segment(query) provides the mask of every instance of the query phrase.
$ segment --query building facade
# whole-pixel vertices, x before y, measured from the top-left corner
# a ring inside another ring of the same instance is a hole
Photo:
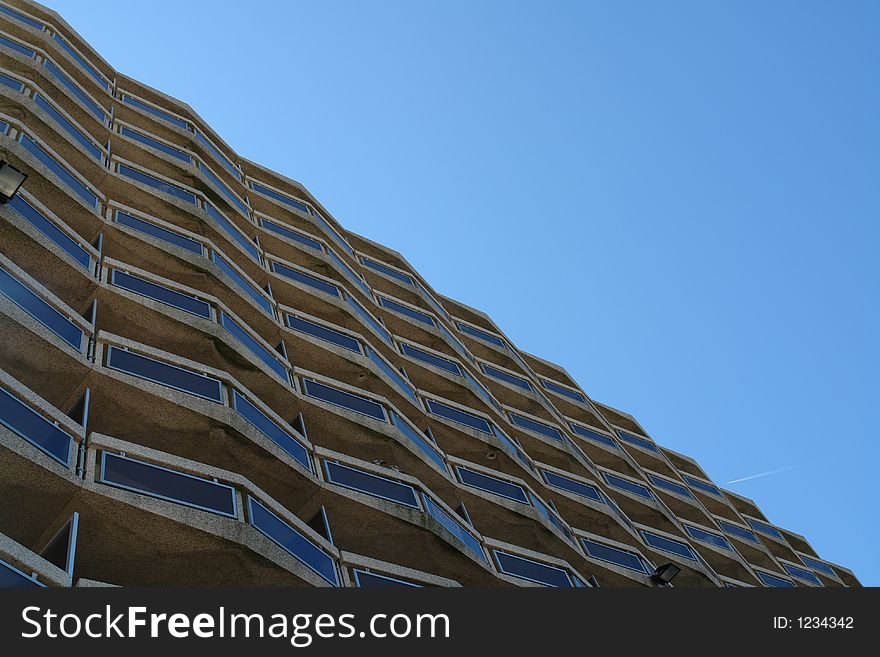
[[[518,350],[485,313],[437,293],[397,252],[345,230],[301,184],[239,156],[188,105],[116,72],[58,14],[31,1],[7,0],[0,5],[0,157],[29,177],[0,212],[0,584],[28,586],[144,585],[313,586],[654,586],[658,567],[673,564],[674,586],[859,586],[853,572],[819,557],[804,537],[770,523],[753,501],[716,486],[693,459],[658,445],[633,416],[590,398],[562,367]]]

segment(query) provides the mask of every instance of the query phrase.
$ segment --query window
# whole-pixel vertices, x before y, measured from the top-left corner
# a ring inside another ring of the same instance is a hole
[[[685,486],[650,473],[647,473],[648,478],[656,487],[690,498],[694,497],[690,490]]]
[[[210,204],[205,201],[204,206],[207,213],[248,253],[252,259],[261,264],[260,252],[253,241],[249,239],[228,220],[223,214],[219,212]]]
[[[54,63],[47,59],[44,63],[45,69],[76,97],[83,105],[103,123],[106,121],[106,114],[102,107],[93,100],[75,83],[57,68]]]
[[[805,555],[799,555],[802,562],[807,566],[833,577],[837,577],[837,574],[831,566],[821,561]]]
[[[140,143],[160,151],[166,154],[188,163],[192,162],[190,155],[179,149],[139,132],[122,125],[120,125],[120,134],[130,138]]]
[[[67,466],[69,461],[73,439],[71,435],[21,401],[4,390],[0,388],[0,423],[57,461]]]
[[[529,458],[520,447],[519,444],[510,438],[496,425],[493,422],[491,425],[492,433],[504,444],[508,447],[527,468],[533,472],[537,471]]]
[[[750,518],[746,518],[746,522],[754,529],[766,535],[774,537],[784,541],[783,535],[775,528],[765,523]]]
[[[398,481],[366,472],[344,465],[327,461],[324,465],[327,476],[329,482],[349,489],[365,493],[372,496],[404,505],[413,508],[419,509],[417,493],[413,487]]]
[[[0,293],[76,350],[81,352],[83,339],[83,332],[79,327],[4,269],[0,266]]]
[[[562,441],[562,434],[555,428],[551,426],[519,415],[511,412],[509,412],[510,418],[513,424],[522,428],[527,429],[555,440]]]
[[[464,346],[445,326],[442,322],[437,322],[436,326],[441,333],[442,333],[458,352],[464,356],[473,363],[476,364],[476,360]]]
[[[40,31],[44,30],[44,25],[41,23],[25,15],[11,9],[4,5],[0,5],[0,12],[13,18]]]
[[[100,483],[170,501],[228,517],[236,517],[235,491],[231,486],[116,454],[104,452],[101,459]]]
[[[285,277],[321,291],[336,297],[341,297],[341,293],[337,287],[330,283],[304,272],[273,261],[271,267],[273,271]]]
[[[241,182],[242,178],[241,174],[230,160],[217,150],[209,140],[204,136],[200,130],[196,129],[194,131],[197,138],[209,152],[213,154],[223,165],[227,170]]]
[[[781,563],[788,574],[801,580],[809,582],[818,586],[823,586],[822,582],[815,574],[797,566],[786,563]]]
[[[458,328],[464,333],[503,348],[506,347],[505,342],[500,337],[470,325],[461,322],[457,322]]]
[[[187,122],[171,114],[146,103],[127,94],[122,94],[123,102],[139,109],[145,112],[186,130],[188,130],[189,127]]]
[[[392,424],[400,430],[405,435],[443,471],[445,472],[446,468],[443,456],[435,446],[427,440],[397,413],[391,410],[390,415]]]
[[[252,497],[248,496],[248,505],[250,522],[255,528],[328,582],[335,586],[339,584],[338,576],[333,558],[322,549],[314,542],[292,527]]]
[[[115,212],[116,222],[120,224],[156,238],[182,248],[198,255],[204,255],[204,249],[201,243],[193,239],[184,236],[118,210]]]
[[[17,91],[22,92],[24,89],[24,84],[17,80],[4,74],[0,74],[0,83]]]
[[[150,175],[126,165],[120,163],[118,166],[118,172],[124,176],[181,200],[191,204],[196,204],[196,197],[194,193]]]
[[[51,156],[31,138],[26,134],[22,133],[19,140],[23,147],[48,168],[78,196],[93,208],[97,208],[98,202],[97,196]]]
[[[300,463],[307,469],[312,470],[307,449],[294,437],[272,420],[245,397],[237,391],[233,389],[232,400],[234,410],[248,422]]]
[[[249,217],[249,208],[237,195],[230,190],[228,186],[224,183],[205,165],[200,160],[196,166],[220,192],[246,217]]]
[[[43,109],[59,125],[93,156],[96,160],[101,161],[102,157],[102,151],[61,113],[51,104],[39,94],[34,94],[34,102]]]
[[[783,577],[778,576],[759,570],[755,571],[762,583],[769,587],[776,587],[791,588],[796,587],[794,582]]]
[[[369,346],[365,345],[365,350],[367,355],[394,383],[404,394],[416,404],[418,403],[418,399],[412,388],[400,373]]]
[[[359,287],[366,297],[372,299],[372,293],[369,287],[358,274],[354,272],[351,267],[340,258],[333,249],[327,247],[326,253],[341,270],[349,280]]]
[[[531,504],[525,490],[520,486],[497,477],[492,476],[471,470],[462,466],[456,466],[459,479],[463,484],[509,499],[525,504],[530,505]]]
[[[548,471],[541,471],[545,481],[549,485],[604,504],[604,500],[598,489],[591,485]]]
[[[514,375],[485,363],[481,363],[480,366],[484,373],[491,377],[511,384],[526,390],[532,390],[531,382],[521,377]]]
[[[572,588],[574,585],[568,573],[561,568],[504,552],[500,550],[492,550],[500,571],[509,575],[551,587],[559,587]]]
[[[221,382],[211,377],[112,346],[107,346],[107,367],[113,369],[203,398],[222,403],[223,399]]]
[[[122,288],[207,319],[212,319],[212,312],[210,304],[193,296],[175,291],[164,286],[153,283],[142,278],[119,270],[112,270],[110,277],[111,283]]]
[[[542,383],[546,389],[574,400],[582,403],[586,403],[586,399],[583,394],[575,390],[568,388],[546,379],[542,379]]]
[[[575,423],[571,422],[570,427],[575,434],[579,436],[608,446],[616,449],[618,446],[612,436],[587,428]]]
[[[28,48],[16,41],[0,36],[0,45],[8,48],[26,56],[26,57],[33,58],[36,54],[34,50]]]
[[[310,214],[309,209],[307,204],[303,202],[283,194],[254,181],[251,181],[250,185],[252,189],[266,196],[306,214]]]
[[[101,87],[107,91],[110,91],[110,85],[98,71],[89,63],[72,47],[58,34],[54,34],[53,38],[90,76],[94,78]]]
[[[277,234],[299,243],[312,249],[323,252],[323,247],[320,242],[299,232],[272,221],[260,218],[260,222],[261,226]]]
[[[363,569],[356,568],[352,570],[356,586],[364,588],[369,587],[421,587],[421,585],[396,578],[368,571]]]
[[[88,251],[76,241],[70,237],[40,212],[27,202],[21,195],[17,194],[7,204],[27,221],[73,258],[85,269],[90,269],[91,259]]]
[[[698,561],[696,554],[690,546],[682,542],[664,537],[644,530],[641,533],[646,543],[655,549],[680,556],[693,561]]]
[[[463,374],[458,364],[451,360],[422,350],[406,343],[400,343],[400,347],[401,353],[439,368],[457,375]]]
[[[607,483],[611,486],[634,494],[644,498],[652,500],[656,498],[650,489],[643,485],[604,471],[603,475]]]
[[[303,379],[304,391],[306,395],[326,402],[381,421],[386,421],[385,411],[382,405],[370,399],[333,388],[309,379]]]
[[[650,451],[657,452],[659,451],[655,444],[648,440],[623,431],[618,431],[619,437],[626,442],[646,449]]]
[[[310,213],[318,222],[329,236],[350,255],[354,258],[354,252],[352,248],[340,234],[336,230],[317,210],[310,208]]]
[[[379,298],[380,305],[396,312],[404,315],[423,323],[433,326],[435,326],[434,319],[429,315],[381,296]]]
[[[530,491],[529,493],[529,497],[533,506],[570,540],[572,539],[572,535],[559,516],[553,511],[536,495]]]
[[[733,551],[732,545],[722,536],[717,534],[691,525],[685,524],[684,527],[689,536],[693,538],[716,546],[729,551]]]
[[[396,279],[402,282],[410,285],[414,285],[412,278],[408,275],[381,263],[362,256],[361,260],[364,265],[374,270]]]
[[[361,353],[360,341],[344,333],[331,329],[310,321],[288,314],[286,317],[287,325],[293,329],[306,334],[331,343],[357,353]]]
[[[458,521],[448,513],[428,495],[423,492],[422,497],[426,511],[445,528],[481,559],[486,560],[479,540],[475,536]]]
[[[288,372],[286,366],[258,341],[253,337],[224,311],[221,311],[220,322],[223,327],[228,331],[281,378],[288,382]]]
[[[695,478],[689,475],[683,474],[683,479],[692,487],[720,498],[723,498],[723,494],[717,487],[711,484]]]
[[[487,434],[493,434],[492,430],[488,421],[474,414],[464,411],[462,411],[437,401],[430,399],[425,400],[429,412],[457,423],[462,424]]]
[[[362,305],[346,292],[344,296],[346,300],[363,320],[368,325],[378,333],[387,344],[391,345],[393,344],[389,333],[380,322],[364,309]]]
[[[747,529],[738,525],[719,519],[718,523],[722,530],[731,535],[753,543],[760,544],[760,541],[754,533]]]
[[[243,290],[269,315],[274,317],[274,310],[272,304],[260,290],[249,282],[222,257],[215,251],[211,251],[211,257],[212,261]]]
[[[498,402],[494,399],[483,385],[473,377],[469,371],[463,367],[462,374],[473,390],[489,405],[496,409],[499,413],[503,413],[503,410]]]
[[[627,550],[607,545],[588,538],[582,538],[581,540],[585,550],[590,557],[598,560],[608,562],[641,573],[650,575],[652,571],[650,567],[643,558],[636,554]]]

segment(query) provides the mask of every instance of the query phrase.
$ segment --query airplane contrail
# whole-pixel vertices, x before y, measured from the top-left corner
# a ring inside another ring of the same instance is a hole
[[[808,463],[801,463],[803,464],[794,465],[763,472],[726,482],[728,485],[765,477],[789,471],[804,467]]]

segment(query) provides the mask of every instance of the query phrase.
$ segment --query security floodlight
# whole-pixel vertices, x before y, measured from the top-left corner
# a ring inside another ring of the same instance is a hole
[[[651,579],[662,586],[668,585],[681,571],[681,568],[671,563],[667,563],[656,568],[654,572],[651,576]]]
[[[5,161],[0,160],[0,204],[5,204],[14,197],[28,176],[23,172]]]

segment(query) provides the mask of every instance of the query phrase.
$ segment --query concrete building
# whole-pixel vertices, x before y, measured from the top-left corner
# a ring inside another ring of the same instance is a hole
[[[0,213],[0,581],[22,585],[599,586],[658,586],[657,568],[672,563],[676,586],[859,586],[853,572],[819,557],[804,537],[770,523],[753,501],[717,487],[693,459],[658,445],[632,415],[591,399],[561,366],[518,350],[485,313],[435,292],[401,254],[346,230],[301,184],[237,155],[188,105],[118,73],[55,12],[25,0],[0,0],[0,157],[29,177]]]

